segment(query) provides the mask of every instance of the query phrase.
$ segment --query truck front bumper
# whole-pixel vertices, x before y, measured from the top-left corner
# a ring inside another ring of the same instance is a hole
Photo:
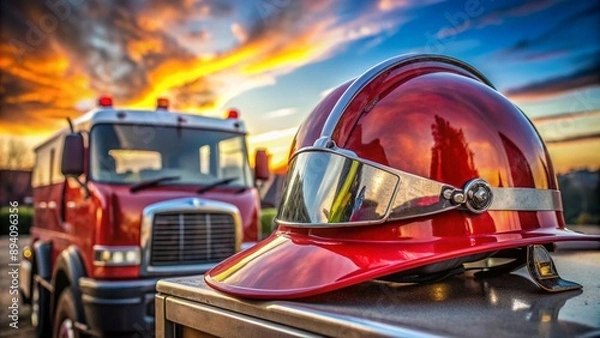
[[[89,330],[93,335],[111,336],[124,333],[129,334],[139,333],[141,337],[154,333],[154,303],[155,289],[158,279],[146,279],[126,281],[101,281],[89,278],[80,278],[79,283],[86,322]]]

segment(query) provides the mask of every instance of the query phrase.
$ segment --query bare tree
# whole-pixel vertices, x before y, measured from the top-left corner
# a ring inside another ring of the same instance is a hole
[[[0,169],[10,169],[14,170],[21,169],[30,169],[33,164],[33,155],[31,151],[23,140],[16,137],[5,137],[0,139]]]

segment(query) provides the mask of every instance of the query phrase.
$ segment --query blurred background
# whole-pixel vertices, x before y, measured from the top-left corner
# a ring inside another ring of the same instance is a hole
[[[401,53],[418,52],[445,54],[467,61],[488,76],[498,89],[521,107],[540,131],[551,153],[563,195],[567,223],[599,224],[600,215],[600,1],[527,1],[460,0],[456,1],[427,0],[423,1],[393,0],[366,1],[302,0],[189,0],[174,2],[161,1],[1,0],[0,89],[0,206],[5,208],[9,200],[30,201],[30,172],[34,159],[32,149],[66,124],[65,117],[73,118],[94,107],[98,96],[108,94],[121,107],[153,108],[157,97],[169,97],[173,110],[220,117],[229,106],[238,108],[250,131],[248,138],[250,154],[258,147],[269,149],[272,170],[278,173],[263,190],[264,206],[277,206],[290,143],[299,124],[322,97],[340,83],[358,75],[377,62]]]

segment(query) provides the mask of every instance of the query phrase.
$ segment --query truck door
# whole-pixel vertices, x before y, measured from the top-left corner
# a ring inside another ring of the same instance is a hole
[[[94,228],[96,216],[96,211],[93,207],[92,199],[82,185],[73,177],[64,178],[64,183],[61,197],[62,203],[62,229],[71,236],[71,242],[77,246],[83,252],[90,252],[92,244]],[[86,182],[85,174],[78,178],[82,182]],[[87,144],[86,134],[83,134],[84,144]],[[62,175],[61,171],[58,172]]]

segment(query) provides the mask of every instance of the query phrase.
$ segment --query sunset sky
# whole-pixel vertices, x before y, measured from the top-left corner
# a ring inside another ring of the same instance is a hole
[[[96,98],[103,93],[113,96],[117,106],[154,108],[156,97],[163,96],[171,98],[172,109],[219,117],[229,107],[238,107],[248,127],[250,147],[268,147],[275,167],[285,163],[291,140],[299,124],[322,97],[335,86],[358,75],[376,63],[400,53],[421,52],[451,55],[472,64],[488,76],[498,89],[519,105],[534,122],[549,146],[557,171],[564,172],[574,168],[600,169],[600,1],[546,1],[442,0],[408,1],[259,0],[255,1],[189,0],[178,2],[135,0],[130,1],[30,0],[24,1],[1,1],[0,90],[0,140],[18,137],[31,148],[65,125],[64,117],[75,117],[94,106]]]

